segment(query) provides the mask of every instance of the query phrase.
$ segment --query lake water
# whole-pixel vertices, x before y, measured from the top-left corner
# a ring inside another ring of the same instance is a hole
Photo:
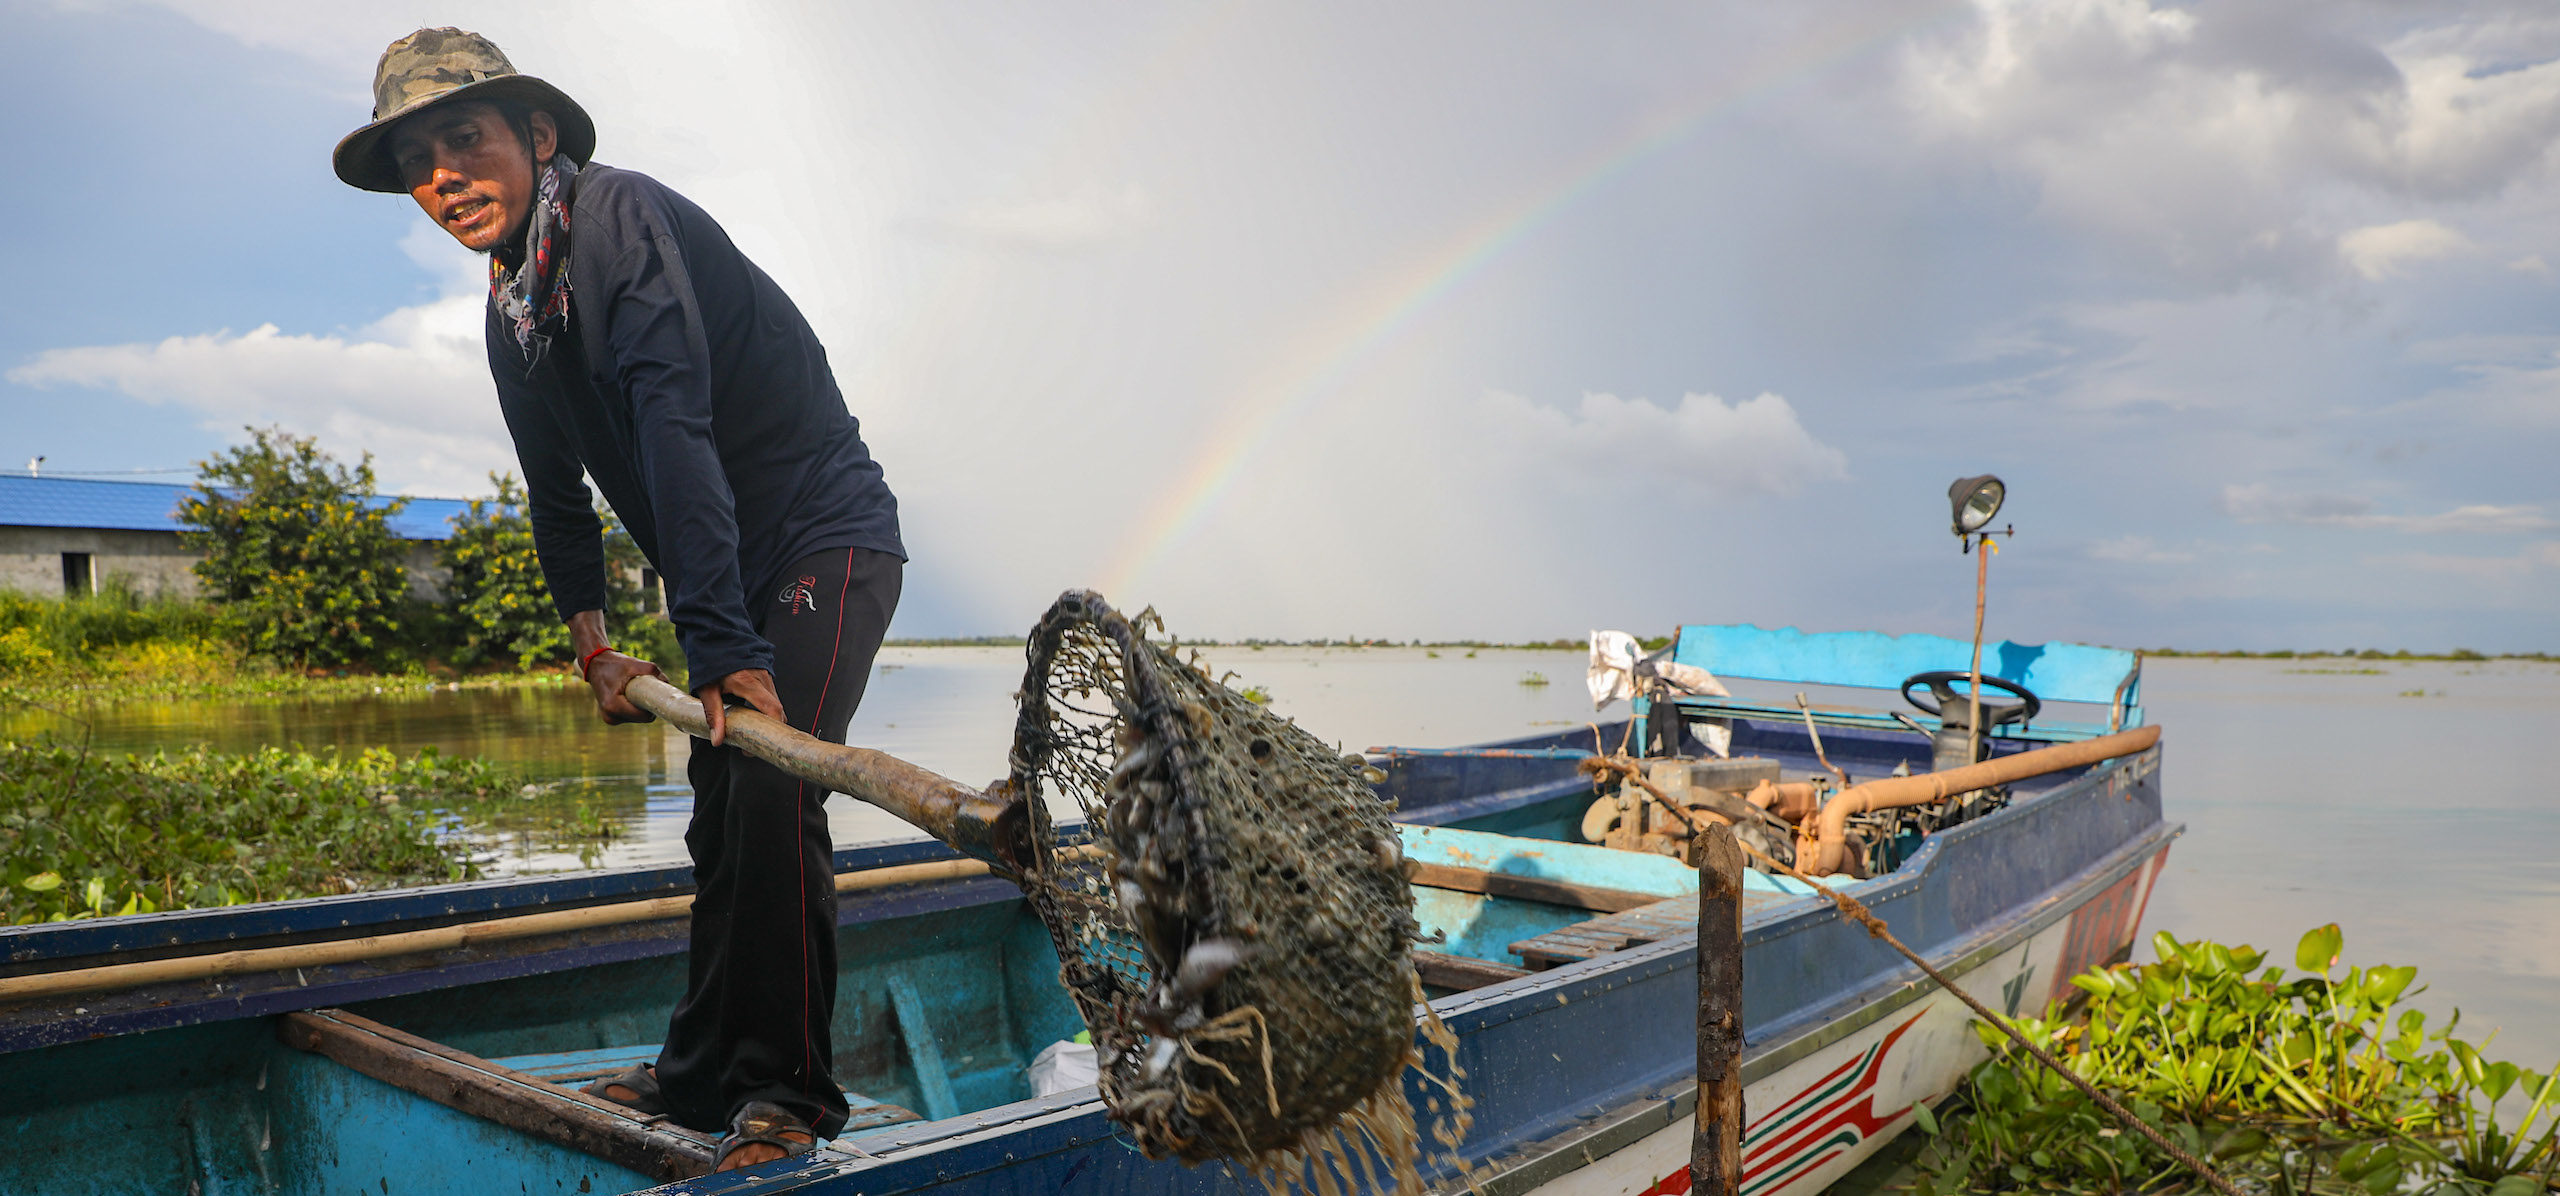
[[[2334,919],[2345,929],[2349,962],[2417,964],[2433,1013],[2459,1004],[2474,1038],[2500,1028],[2491,1056],[2547,1069],[2560,1052],[2560,789],[2533,778],[2524,751],[2560,729],[2560,665],[2157,659],[2145,663],[2148,720],[2164,727],[2167,815],[2187,826],[2147,912],[2146,929],[2260,945],[2287,962],[2300,931]],[[603,857],[607,865],[682,862],[687,740],[660,727],[604,727],[580,687],[447,691],[393,689],[381,694],[323,702],[137,703],[90,712],[85,731],[101,749],[132,750],[201,742],[232,751],[269,743],[440,750],[489,756],[562,786],[487,820],[491,868],[501,872],[579,867],[579,857],[545,835],[563,802],[596,804],[622,829]],[[1581,651],[1219,648],[1204,652],[1212,666],[1272,692],[1274,709],[1348,751],[1381,744],[1456,745],[1557,729],[1589,720]],[[850,737],[972,784],[1001,776],[1023,656],[1009,647],[885,649]],[[838,844],[912,834],[890,817],[840,797],[830,807]],[[82,733],[82,727],[41,711],[0,713],[0,736]]]

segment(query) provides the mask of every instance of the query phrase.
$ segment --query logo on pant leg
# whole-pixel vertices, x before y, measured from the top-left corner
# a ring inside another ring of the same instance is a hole
[[[786,607],[789,613],[796,615],[805,612],[813,612],[818,609],[814,588],[817,579],[813,576],[802,576],[783,587],[777,600]]]

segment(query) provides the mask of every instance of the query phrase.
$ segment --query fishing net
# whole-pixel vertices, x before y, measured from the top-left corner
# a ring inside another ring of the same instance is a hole
[[[1411,947],[1418,932],[1391,807],[1366,784],[1362,759],[1340,755],[1145,636],[1152,612],[1132,622],[1086,591],[1062,595],[1031,635],[1008,783],[1033,816],[1035,850],[1045,853],[1024,889],[1055,940],[1065,982],[1094,1038],[1103,1100],[1149,1157],[1238,1162],[1274,1186],[1333,1188],[1330,1171],[1361,1187],[1417,1191],[1418,1136],[1401,1077],[1419,1064]],[[1453,1062],[1430,1079],[1434,1138],[1453,1149],[1467,1119]],[[1051,794],[1067,795],[1086,817],[1082,830],[1060,839],[1046,812]],[[1445,1051],[1455,1044],[1432,1018],[1423,1028]]]

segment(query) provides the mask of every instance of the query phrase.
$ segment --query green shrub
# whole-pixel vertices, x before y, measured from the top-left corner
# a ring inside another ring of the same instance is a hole
[[[14,626],[0,632],[0,677],[41,670],[52,663],[56,654],[25,626]]]
[[[2091,970],[2071,981],[2090,997],[2082,1019],[2014,1019],[2016,1028],[2192,1154],[2209,1158],[2245,1188],[2281,1194],[2430,1192],[2515,1196],[2539,1192],[2560,1160],[2550,1116],[2560,1109],[2560,1077],[2484,1059],[2478,1046],[2455,1035],[2459,1013],[2432,1029],[2423,1013],[2399,1005],[2417,991],[2412,967],[2335,968],[2343,937],[2332,924],[2305,934],[2295,953],[2302,975],[2290,978],[2253,948],[2154,936],[2158,963]],[[2031,1190],[2094,1192],[2195,1190],[2203,1185],[2141,1135],[2123,1130],[2073,1086],[2043,1067],[1991,1026],[1976,1026],[1995,1054],[1967,1077],[1968,1115],[1947,1123],[1925,1159],[1919,1193]]]
[[[251,429],[252,442],[207,458],[194,494],[179,505],[184,542],[207,553],[194,570],[246,650],[300,667],[365,663],[394,640],[407,589],[402,561],[405,546],[387,525],[406,500],[371,506],[376,484],[369,453],[353,468],[341,466],[308,439],[277,429]]]
[[[470,500],[466,512],[453,520],[453,535],[438,548],[439,564],[449,572],[443,591],[456,633],[451,662],[466,667],[506,658],[523,667],[567,656],[568,632],[556,613],[540,569],[523,492],[512,474],[491,474],[495,498]]]
[[[568,660],[570,641],[565,624],[560,621],[539,564],[523,491],[511,474],[492,474],[495,498],[472,500],[466,513],[455,520],[455,533],[439,550],[439,563],[451,573],[445,589],[452,663],[466,667],[509,658],[521,669]],[[653,609],[654,595],[638,581],[646,559],[617,518],[605,511],[603,538],[606,572],[608,630],[619,650],[654,661],[681,679],[682,659],[671,625]]]
[[[620,651],[658,664],[678,687],[686,686],[685,660],[673,624],[658,607],[658,594],[638,582],[647,560],[618,518],[607,510],[602,513],[607,563],[608,633]]]

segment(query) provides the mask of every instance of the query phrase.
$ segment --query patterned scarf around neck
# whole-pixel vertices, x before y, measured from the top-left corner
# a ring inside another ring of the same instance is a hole
[[[566,194],[579,169],[566,155],[557,155],[542,169],[521,259],[517,268],[510,272],[499,257],[493,253],[490,268],[491,301],[515,330],[516,338],[531,364],[540,359],[551,338],[538,330],[553,321],[568,319],[570,293],[568,247],[570,216]]]

